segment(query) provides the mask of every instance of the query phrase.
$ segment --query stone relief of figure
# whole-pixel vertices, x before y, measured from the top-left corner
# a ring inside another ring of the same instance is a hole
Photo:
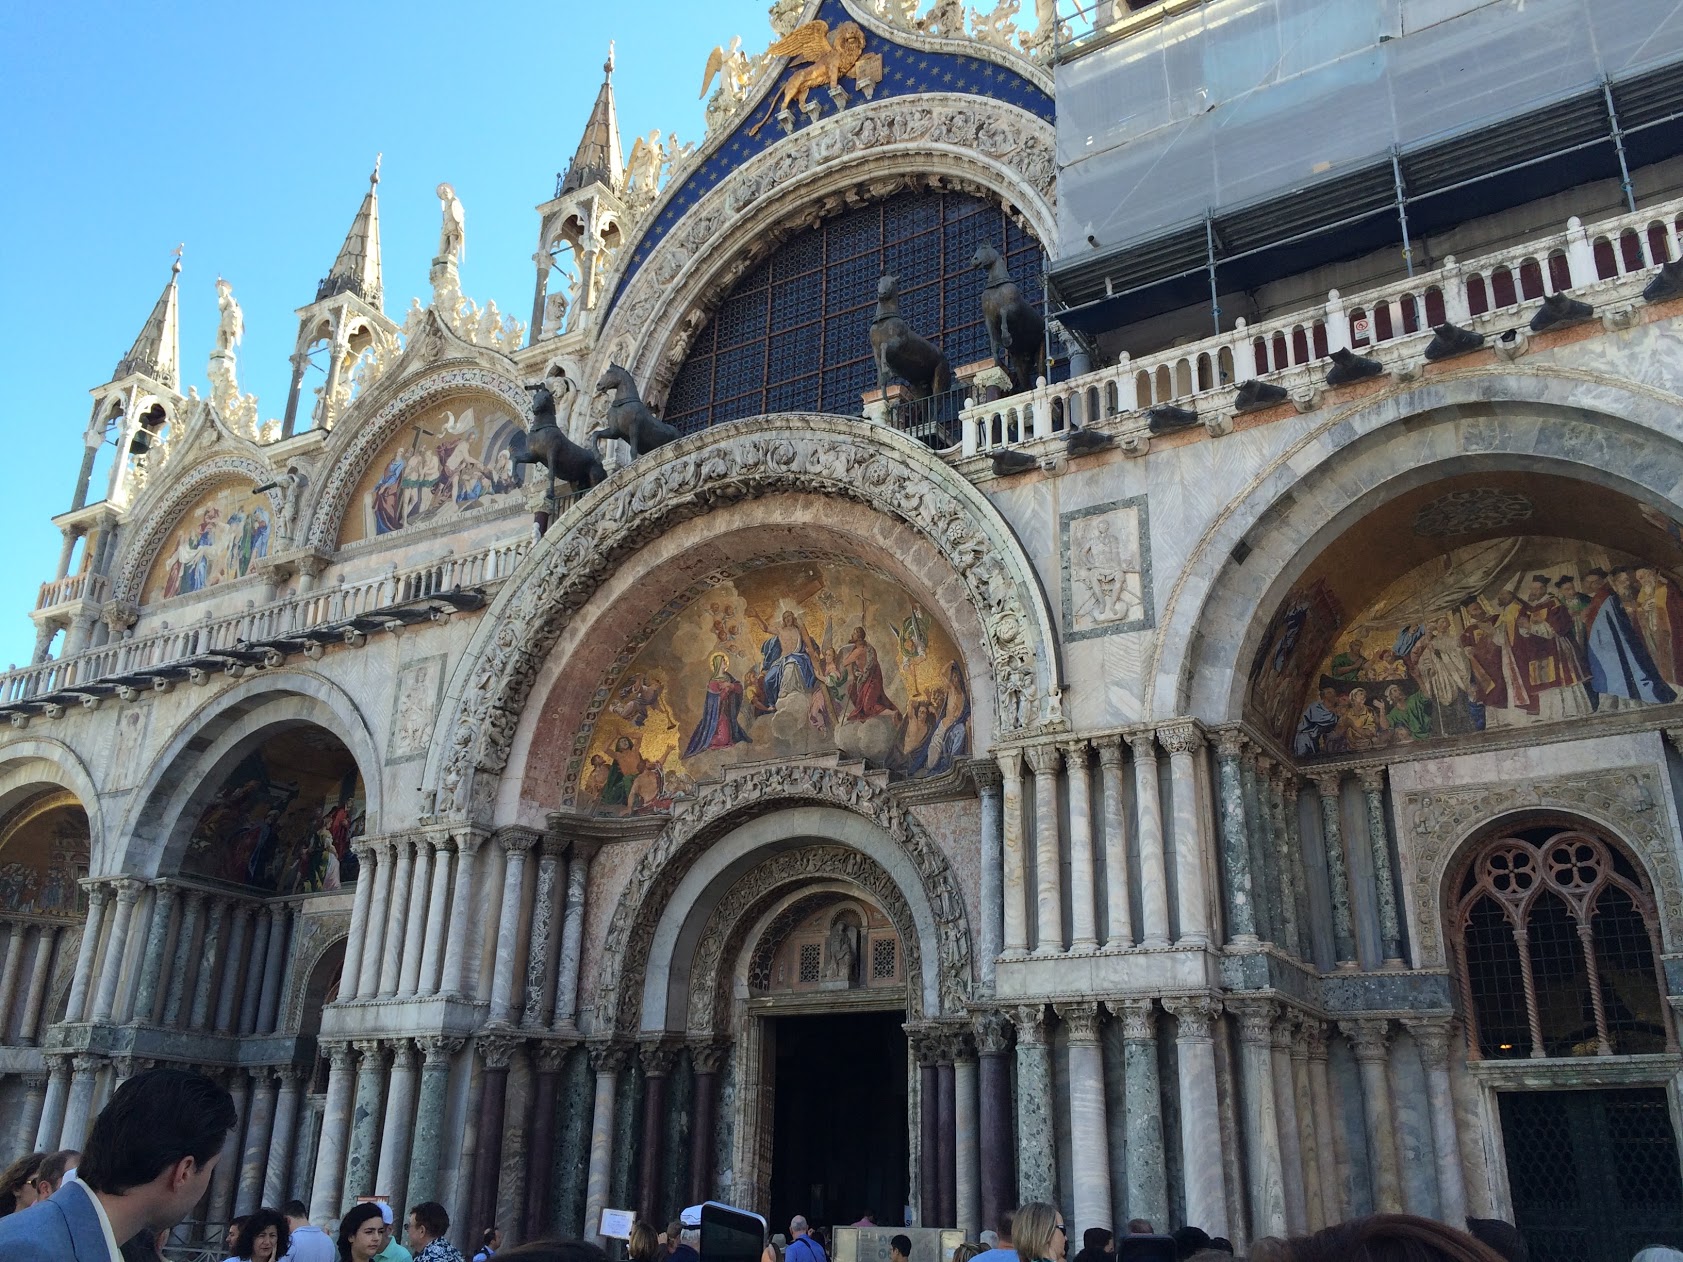
[[[662,142],[660,129],[656,129],[634,141],[626,166],[625,185],[627,200],[634,206],[644,206],[653,201],[658,192],[661,178],[668,162],[668,155]]]
[[[856,980],[856,969],[859,953],[859,927],[846,915],[840,915],[832,922],[826,943],[825,958],[821,974],[823,980],[842,980],[852,987]]]
[[[436,193],[441,203],[442,220],[438,259],[458,264],[462,261],[465,250],[465,218],[462,205],[450,183],[442,182],[436,187]]]
[[[1094,621],[1109,622],[1129,620],[1139,616],[1138,605],[1128,587],[1128,578],[1135,568],[1124,556],[1122,541],[1113,530],[1113,524],[1109,517],[1101,517],[1086,526],[1081,538],[1073,543],[1072,568],[1078,575],[1086,595],[1086,607],[1083,611]]]

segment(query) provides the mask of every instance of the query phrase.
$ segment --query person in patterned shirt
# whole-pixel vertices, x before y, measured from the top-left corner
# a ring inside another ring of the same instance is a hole
[[[440,1203],[428,1201],[415,1205],[410,1211],[406,1224],[407,1237],[415,1262],[464,1262],[462,1253],[445,1238],[450,1226],[449,1214]]]

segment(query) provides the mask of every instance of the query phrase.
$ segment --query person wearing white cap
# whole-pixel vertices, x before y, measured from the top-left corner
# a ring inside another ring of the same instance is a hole
[[[381,1251],[376,1254],[372,1262],[412,1262],[412,1253],[396,1240],[392,1230],[393,1222],[393,1212],[389,1204],[384,1201],[375,1202],[380,1212],[385,1231],[386,1239]]]

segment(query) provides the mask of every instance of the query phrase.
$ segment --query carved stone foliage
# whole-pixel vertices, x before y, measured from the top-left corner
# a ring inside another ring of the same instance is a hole
[[[839,768],[784,765],[734,777],[701,791],[693,808],[672,821],[640,860],[618,902],[606,936],[596,1006],[598,1018],[620,1032],[634,1032],[639,1024],[642,983],[658,919],[683,875],[712,840],[748,818],[775,806],[826,805],[847,809],[867,819],[887,834],[914,865],[935,920],[940,1002],[944,1012],[961,1011],[968,998],[971,972],[970,941],[962,895],[944,855],[911,815],[882,787]],[[844,875],[871,890],[873,864],[848,858],[842,870],[811,867],[811,875]],[[918,940],[908,909],[899,914],[884,902],[908,952]],[[829,849],[851,852],[849,848],[814,848],[820,862]],[[769,874],[781,870],[776,863],[765,865]]]
[[[152,561],[181,517],[208,488],[225,481],[248,481],[254,486],[270,481],[273,475],[267,464],[251,456],[230,454],[217,456],[196,465],[170,484],[168,492],[152,502],[137,505],[130,521],[138,524],[138,530],[128,541],[116,571],[110,598],[115,601],[137,602]],[[283,505],[280,491],[268,492],[267,498],[275,520],[280,520]]]
[[[745,874],[715,907],[698,942],[690,971],[689,1033],[692,1038],[709,1037],[728,1028],[731,993],[729,968],[765,905],[788,886],[818,879],[841,879],[856,885],[885,911],[904,944],[909,1020],[921,1015],[921,960],[912,912],[892,878],[867,856],[846,846],[811,846],[778,855]],[[782,939],[802,919],[811,914],[817,900],[841,898],[834,892],[796,901],[780,913],[758,938],[749,971],[750,985],[762,986],[769,980],[771,956]]]
[[[674,526],[721,503],[792,491],[851,499],[917,529],[937,548],[963,584],[983,627],[993,668],[998,732],[1016,731],[1059,716],[1046,702],[1059,698],[1051,617],[1014,535],[983,495],[916,444],[887,430],[861,431],[861,423],[821,416],[780,415],[709,429],[647,455],[573,506],[532,551],[482,622],[453,690],[461,696],[449,736],[440,742],[437,811],[442,817],[465,817],[487,810],[494,791],[493,778],[507,763],[521,713],[543,661],[563,630],[621,559]]]
[[[1480,826],[1517,811],[1540,809],[1565,813],[1603,825],[1614,838],[1634,848],[1653,882],[1667,949],[1673,949],[1676,919],[1683,904],[1683,882],[1672,840],[1658,768],[1640,765],[1511,783],[1496,783],[1414,791],[1399,795],[1400,846],[1409,915],[1422,966],[1443,966],[1446,958],[1443,930],[1437,911],[1448,869],[1467,838]]]

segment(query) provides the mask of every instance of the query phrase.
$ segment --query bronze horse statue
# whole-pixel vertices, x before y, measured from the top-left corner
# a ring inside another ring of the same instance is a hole
[[[625,368],[616,364],[609,367],[597,383],[596,394],[614,391],[608,407],[608,425],[595,430],[591,436],[594,444],[606,439],[623,439],[629,445],[633,459],[658,447],[677,440],[681,436],[677,429],[657,418],[643,401],[631,376]]]
[[[952,374],[948,360],[937,347],[915,333],[899,312],[897,292],[897,276],[885,275],[879,279],[877,308],[869,334],[878,373],[879,389],[886,390],[891,378],[899,378],[909,386],[914,399],[926,399],[935,394],[945,393],[950,387]]]
[[[1044,321],[1034,307],[1024,300],[1002,257],[993,246],[985,243],[976,248],[973,265],[987,273],[982,296],[983,313],[994,361],[1007,371],[1018,391],[1033,388],[1040,365],[1045,339]]]
[[[510,445],[514,465],[539,464],[549,468],[552,492],[554,479],[560,479],[580,491],[595,486],[606,479],[605,468],[595,453],[573,442],[562,432],[557,420],[557,402],[550,381],[544,380],[527,388],[532,392],[532,423],[526,434],[517,433]]]

